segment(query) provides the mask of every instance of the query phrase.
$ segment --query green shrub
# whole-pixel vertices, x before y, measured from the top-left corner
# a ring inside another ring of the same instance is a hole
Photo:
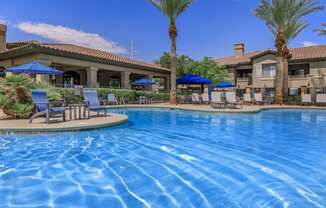
[[[111,93],[115,95],[119,101],[123,98],[126,103],[132,103],[136,101],[139,96],[145,96],[149,98],[151,98],[155,101],[167,101],[169,98],[169,93],[157,93],[153,91],[141,91],[135,90],[121,89],[101,88],[93,88],[97,90],[99,97],[102,101],[107,99],[107,95]],[[79,102],[81,98],[77,96],[74,95],[74,89],[59,88],[55,88],[61,95],[65,100],[68,103],[74,103]]]
[[[15,75],[0,79],[0,107],[4,113],[14,118],[26,118],[30,117],[34,110],[34,106],[31,100],[31,89],[46,89],[48,92],[48,97],[49,101],[65,100],[66,103],[78,103],[82,101],[81,97],[75,95],[75,90],[72,88],[52,88],[49,84],[41,82],[35,82],[29,77],[25,75]],[[100,88],[96,88],[96,89],[101,100],[106,100],[109,93],[114,93],[119,100],[124,99],[126,103],[134,103],[139,96],[145,96],[152,99],[154,101],[167,101],[169,98],[169,93],[157,93],[153,91],[144,91],[134,90],[120,89]]]
[[[284,101],[286,104],[290,104],[294,105],[292,104],[299,105],[301,102],[301,96],[288,96],[286,97],[285,97]]]

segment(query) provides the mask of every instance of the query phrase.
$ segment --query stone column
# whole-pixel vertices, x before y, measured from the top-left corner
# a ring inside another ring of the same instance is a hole
[[[131,72],[125,71],[120,73],[121,77],[121,88],[125,89],[129,89],[130,87],[130,76]]]
[[[170,78],[165,78],[165,90],[170,91],[171,87],[171,82]]]
[[[97,73],[99,69],[98,67],[89,67],[87,70],[87,87],[92,88],[96,88],[100,85],[98,85],[97,77]]]

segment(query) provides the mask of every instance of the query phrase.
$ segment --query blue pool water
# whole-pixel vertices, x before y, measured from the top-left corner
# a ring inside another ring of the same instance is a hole
[[[100,207],[111,208],[128,207],[132,208],[145,207],[183,207],[297,207],[326,207],[326,111],[310,110],[272,110],[254,114],[212,114],[171,110],[147,109],[129,109],[117,111],[128,114],[130,122],[117,127],[90,131],[29,135],[3,135],[0,139],[0,207],[38,208],[49,207],[67,208]]]

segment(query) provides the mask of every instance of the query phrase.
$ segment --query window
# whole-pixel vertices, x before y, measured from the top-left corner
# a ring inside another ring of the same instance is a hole
[[[298,96],[299,94],[299,89],[297,88],[289,88],[289,95],[292,96]]]
[[[276,64],[263,64],[262,67],[262,76],[265,77],[275,77],[276,73]]]
[[[252,69],[240,69],[242,70],[237,70],[237,77],[240,78],[250,78],[252,75]]]
[[[294,65],[289,65],[289,75],[295,77],[305,77],[308,73],[309,75],[310,69],[310,68],[309,64],[292,64]]]

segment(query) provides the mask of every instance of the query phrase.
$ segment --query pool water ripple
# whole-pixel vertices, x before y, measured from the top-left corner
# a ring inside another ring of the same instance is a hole
[[[326,111],[318,110],[280,110],[266,111],[256,114],[213,114],[172,110],[148,109],[120,109],[116,112],[128,114],[130,122],[121,126],[97,130],[65,133],[17,135],[13,134],[0,136],[0,207],[8,208],[17,207],[63,207],[120,207],[124,208],[151,207],[237,207],[326,207]]]

